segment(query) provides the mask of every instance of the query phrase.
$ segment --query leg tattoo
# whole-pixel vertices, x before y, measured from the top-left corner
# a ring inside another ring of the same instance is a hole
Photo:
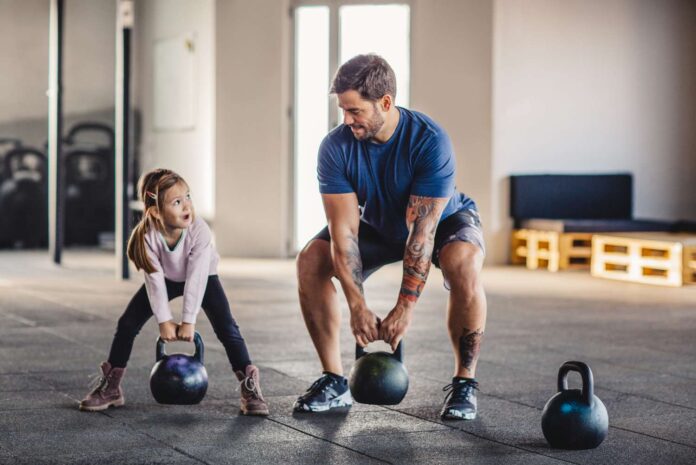
[[[474,331],[464,328],[463,333],[459,340],[459,349],[462,366],[468,370],[470,370],[473,364],[477,359],[479,355],[481,339],[483,335],[483,331],[480,328]]]

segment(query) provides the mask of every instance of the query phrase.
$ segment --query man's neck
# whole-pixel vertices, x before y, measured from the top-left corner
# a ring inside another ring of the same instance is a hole
[[[396,106],[392,106],[388,112],[384,124],[380,130],[372,139],[373,142],[382,144],[388,141],[394,133],[398,125],[400,117],[400,112]]]

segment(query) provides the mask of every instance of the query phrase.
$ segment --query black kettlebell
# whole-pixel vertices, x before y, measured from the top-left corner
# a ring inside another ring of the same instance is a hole
[[[549,444],[554,448],[569,449],[589,449],[598,447],[606,437],[608,432],[608,414],[606,408],[600,399],[594,395],[593,378],[592,372],[586,363],[575,361],[567,361],[560,367],[558,375],[558,393],[547,402],[542,413],[542,431]],[[581,374],[583,384],[582,390],[574,389],[568,389],[567,376],[570,371],[575,371]]]
[[[156,353],[156,362],[152,369],[150,376],[150,388],[153,396],[158,403],[165,404],[190,405],[199,403],[205,396],[208,385],[208,375],[203,363],[204,347],[202,339],[199,333],[195,331],[194,336],[195,353],[191,355],[180,353],[166,354],[164,349],[165,343],[161,338],[157,338]]]
[[[363,348],[356,344],[356,361],[351,370],[349,384],[350,390],[353,397],[357,402],[368,404],[383,405],[395,405],[400,403],[407,393],[409,382],[407,370],[403,362],[403,341],[398,344],[393,354],[383,351],[368,353]]]

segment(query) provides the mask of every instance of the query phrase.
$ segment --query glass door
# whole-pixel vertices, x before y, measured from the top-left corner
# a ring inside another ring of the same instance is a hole
[[[326,223],[316,173],[318,149],[327,132],[341,121],[335,99],[329,96],[330,81],[339,65],[358,54],[373,53],[379,54],[389,62],[397,75],[397,92],[396,105],[409,106],[410,68],[410,7],[406,4],[342,4],[338,1],[319,4],[297,6],[294,11],[294,112],[294,252],[299,251]]]

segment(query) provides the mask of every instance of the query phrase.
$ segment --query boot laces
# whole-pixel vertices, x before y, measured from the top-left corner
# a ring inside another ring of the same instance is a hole
[[[451,383],[443,387],[442,390],[447,393],[445,397],[445,403],[450,397],[454,400],[469,400],[469,397],[473,394],[474,390],[479,390],[478,383],[475,381],[468,380],[470,381]]]
[[[245,391],[251,395],[256,398],[260,398],[260,394],[258,391],[258,386],[254,378],[248,375],[243,381],[243,387]]]
[[[104,392],[108,383],[107,377],[100,373],[96,374],[92,375],[92,379],[90,381],[88,386],[91,391],[96,392]]]

